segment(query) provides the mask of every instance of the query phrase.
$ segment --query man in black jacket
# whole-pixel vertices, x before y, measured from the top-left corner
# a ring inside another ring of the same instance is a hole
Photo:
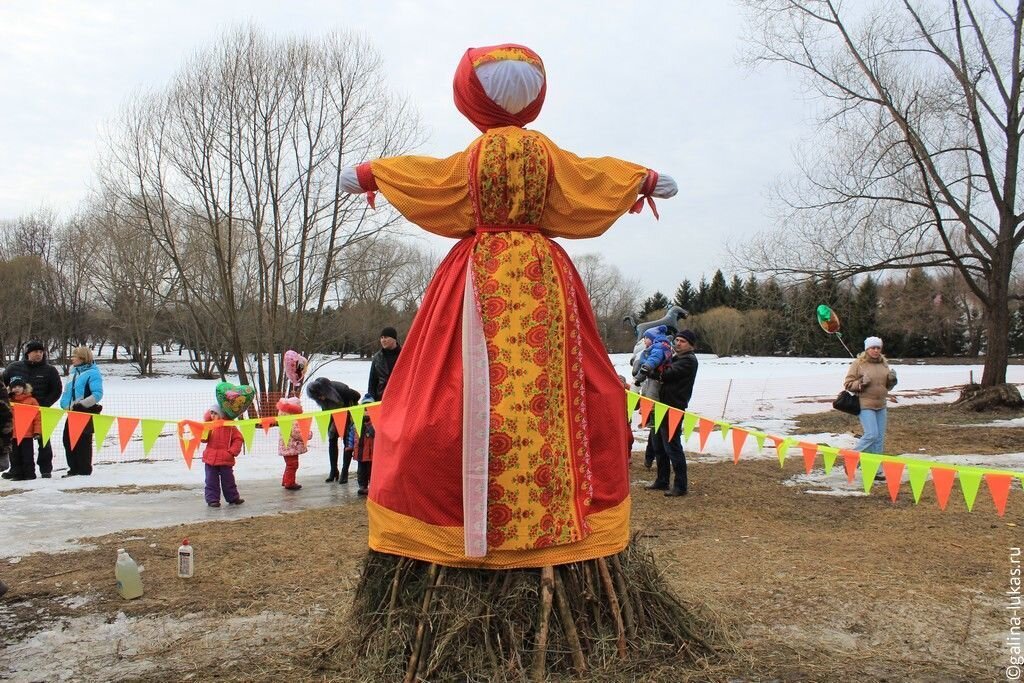
[[[23,359],[11,363],[3,372],[3,381],[7,385],[13,377],[20,377],[33,387],[33,395],[41,406],[48,407],[53,405],[60,397],[63,387],[58,370],[48,362],[45,345],[41,341],[33,340],[26,344]],[[43,479],[51,477],[53,457],[50,441],[43,445],[41,437],[36,461]]]
[[[661,382],[660,401],[674,408],[686,410],[691,397],[698,366],[698,362],[694,350],[696,336],[691,330],[683,330],[675,338],[673,344],[674,354],[669,367],[664,370],[658,378]],[[660,428],[653,438],[654,450],[657,466],[657,476],[654,482],[646,488],[653,490],[664,490],[666,496],[683,496],[688,494],[687,465],[681,441],[681,428],[677,428],[675,434],[669,439],[668,432],[668,420],[663,420]],[[675,474],[675,484],[669,489],[671,469]]]
[[[371,360],[368,393],[374,401],[380,401],[399,356],[401,346],[398,342],[397,331],[392,327],[385,327],[381,332],[380,339],[381,349],[375,353]]]

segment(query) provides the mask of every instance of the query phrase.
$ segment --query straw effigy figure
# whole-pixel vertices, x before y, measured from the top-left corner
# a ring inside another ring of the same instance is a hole
[[[458,239],[431,282],[385,392],[376,429],[375,462],[368,502],[370,551],[356,599],[354,620],[365,629],[360,648],[380,658],[385,676],[400,660],[407,680],[487,677],[496,672],[518,671],[539,678],[551,672],[588,669],[627,655],[647,638],[700,659],[711,648],[692,632],[690,614],[664,590],[648,555],[630,547],[630,507],[625,394],[603,345],[581,277],[553,237],[586,238],[601,235],[623,214],[677,193],[674,181],[643,166],[609,157],[582,158],[563,150],[539,132],[523,128],[540,114],[547,79],[540,56],[524,46],[508,44],[467,50],[453,80],[456,107],[483,133],[464,151],[443,159],[409,156],[375,160],[342,171],[347,191],[380,193],[411,222],[432,233]]]

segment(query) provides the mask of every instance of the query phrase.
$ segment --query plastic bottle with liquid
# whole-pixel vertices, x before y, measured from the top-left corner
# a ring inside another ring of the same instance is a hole
[[[115,577],[117,581],[117,589],[123,599],[134,599],[143,595],[143,590],[139,566],[124,549],[119,549],[115,569]]]
[[[192,578],[194,571],[194,551],[187,538],[185,538],[178,550],[178,578]]]

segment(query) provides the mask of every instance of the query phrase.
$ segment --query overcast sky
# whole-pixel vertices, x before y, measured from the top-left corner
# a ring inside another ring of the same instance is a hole
[[[648,295],[658,288],[671,297],[683,277],[696,281],[720,268],[731,274],[724,246],[768,225],[769,189],[780,176],[792,173],[795,146],[813,135],[810,107],[793,75],[774,69],[751,71],[741,63],[744,27],[740,11],[731,0],[683,0],[663,2],[521,0],[515,3],[313,0],[269,1],[176,0],[172,2],[87,0],[33,1],[0,0],[0,219],[11,218],[44,205],[69,213],[85,198],[93,182],[99,130],[134,90],[161,88],[192,53],[214,43],[227,28],[249,22],[272,34],[317,34],[334,28],[359,32],[371,40],[383,56],[393,90],[408,97],[417,108],[429,137],[418,153],[442,157],[465,148],[478,132],[453,107],[450,87],[455,67],[466,47],[511,42],[527,44],[543,57],[549,78],[545,108],[533,125],[563,148],[584,156],[617,156],[674,176],[681,189],[676,199],[659,201],[660,222],[648,212],[623,218],[602,238],[565,243],[571,254],[598,252],[627,276],[640,278]],[[449,244],[439,238],[425,243],[437,252],[446,251]]]

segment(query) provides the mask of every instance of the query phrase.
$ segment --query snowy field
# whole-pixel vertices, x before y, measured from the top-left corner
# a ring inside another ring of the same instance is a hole
[[[326,448],[315,427],[309,453],[302,457],[298,477],[304,488],[297,492],[285,492],[279,486],[283,463],[277,454],[276,429],[266,435],[258,429],[252,450],[240,456],[235,471],[245,506],[210,509],[202,501],[203,469],[198,453],[190,471],[183,461],[172,422],[184,418],[200,419],[204,410],[213,403],[215,380],[188,379],[188,364],[174,353],[156,357],[157,378],[137,378],[129,364],[101,363],[104,380],[104,415],[169,419],[152,450],[145,456],[138,430],[123,454],[118,447],[116,425],[94,458],[94,476],[60,479],[65,467],[59,427],[54,433],[55,478],[13,483],[4,481],[0,489],[22,488],[23,494],[0,497],[0,519],[4,519],[4,542],[0,547],[0,557],[12,563],[30,552],[66,550],[75,547],[75,539],[133,528],[149,528],[216,519],[231,519],[327,506],[355,494],[354,475],[347,486],[324,484],[327,466]],[[690,409],[698,414],[779,435],[791,434],[793,415],[829,409],[850,361],[841,359],[764,358],[699,356],[700,368]],[[900,381],[893,394],[900,404],[950,401],[961,384],[981,378],[981,365],[934,365],[893,363]],[[323,375],[365,392],[370,362],[356,359],[317,358],[310,379]],[[844,495],[863,495],[859,481],[849,485],[838,467],[829,476],[819,470],[792,478],[791,484],[813,483],[820,492]],[[717,460],[732,459],[731,445],[712,433],[703,452],[695,457]],[[855,441],[848,435],[820,434],[803,438],[840,447],[851,447]],[[163,485],[168,490],[135,492],[75,492],[80,489]],[[936,458],[964,464],[993,465],[994,457],[963,455]],[[998,457],[998,467],[1024,470],[1024,454]],[[758,454],[752,440],[743,451],[743,458],[776,458],[771,447]],[[628,354],[612,355],[612,362],[621,374],[628,375]],[[1024,366],[1009,366],[1008,382],[1024,383]],[[696,453],[698,440],[694,434],[686,447],[692,457]],[[638,429],[638,448],[642,448],[647,432]],[[306,410],[316,410],[315,403],[304,397]]]

